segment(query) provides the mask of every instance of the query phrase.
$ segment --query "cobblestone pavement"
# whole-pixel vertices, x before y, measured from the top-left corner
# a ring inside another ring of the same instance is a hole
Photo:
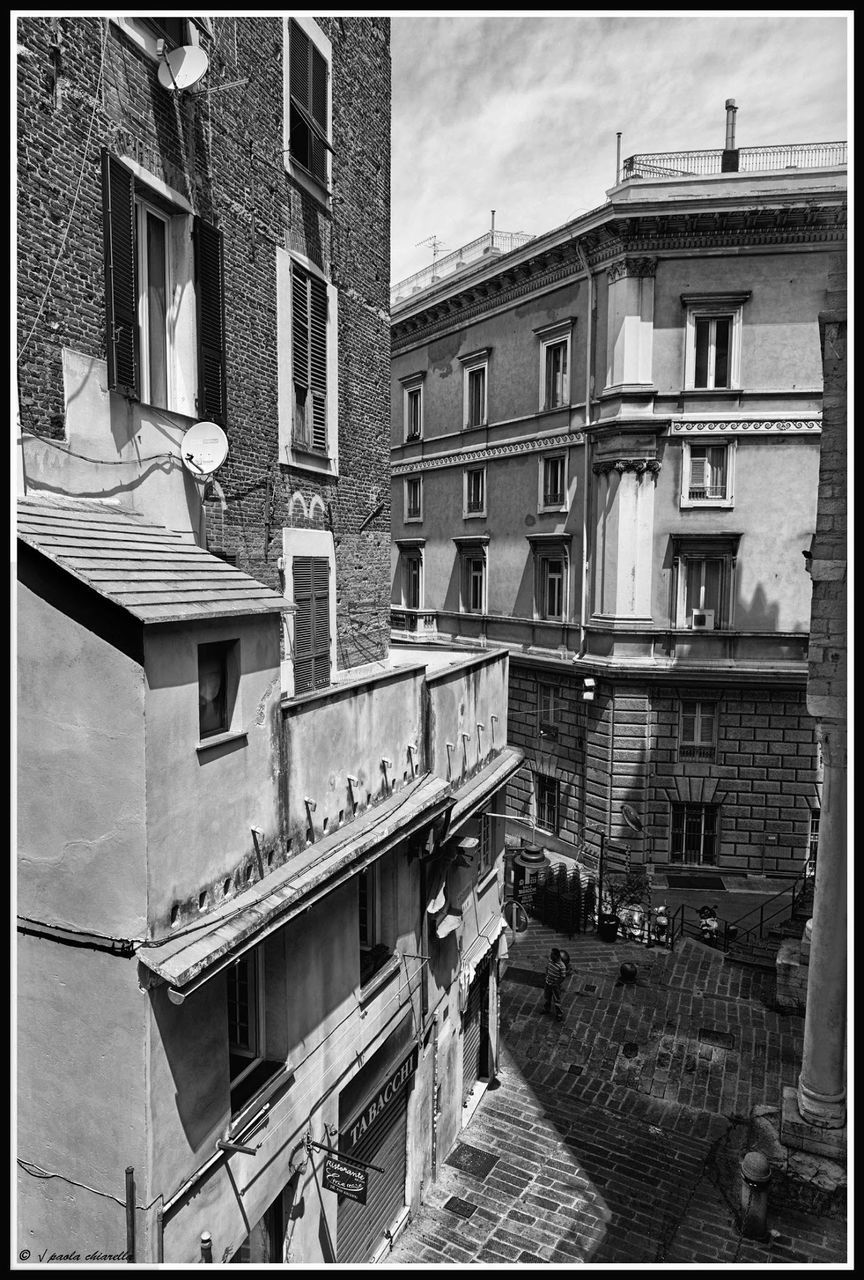
[[[846,1258],[845,1223],[771,1208],[769,1242],[741,1240],[736,1223],[736,1170],[747,1143],[749,1109],[758,1102],[779,1106],[783,1085],[796,1082],[802,1047],[803,1019],[772,1011],[773,975],[725,964],[720,953],[687,939],[672,953],[627,942],[601,943],[591,934],[568,939],[532,921],[527,933],[512,944],[500,999],[502,1046],[497,1088],[490,1088],[430,1187],[422,1209],[399,1238],[384,1265],[665,1263],[752,1264],[838,1263]],[[554,943],[569,950],[572,970],[564,988],[565,1021],[559,1024],[543,1012],[540,973]],[[639,967],[635,986],[621,983],[618,967],[627,959]],[[466,1148],[488,1155],[486,1172]],[[474,1173],[456,1166],[473,1162]]]

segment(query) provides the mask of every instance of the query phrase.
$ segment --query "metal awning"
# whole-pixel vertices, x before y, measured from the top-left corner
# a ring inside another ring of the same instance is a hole
[[[467,983],[470,984],[480,962],[506,927],[506,922],[502,915],[487,923],[484,929],[472,942],[462,955],[460,965],[462,973],[466,976]]]
[[[449,835],[453,834],[456,827],[473,815],[483,802],[496,792],[523,763],[524,756],[521,750],[511,747],[504,747],[494,759],[464,784],[454,791],[455,803],[450,815]]]
[[[447,811],[453,800],[446,782],[428,775],[403,787],[340,830],[305,849],[302,863],[294,859],[211,914],[206,924],[155,943],[145,942],[137,952],[138,960],[173,989],[182,998],[299,913]]]

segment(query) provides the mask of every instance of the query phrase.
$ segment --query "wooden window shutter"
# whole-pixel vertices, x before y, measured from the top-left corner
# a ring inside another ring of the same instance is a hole
[[[293,263],[291,273],[292,310],[292,327],[291,331],[293,398],[294,407],[293,424],[293,438],[296,443],[307,448],[311,445],[308,410],[310,329],[309,322],[309,283],[307,275]]]
[[[293,579],[294,601],[296,607],[294,633],[294,663],[295,693],[301,694],[330,684],[329,570],[329,563],[326,557],[296,557],[293,561]]]
[[[310,110],[313,119],[322,133],[326,138],[328,125],[327,112],[327,61],[313,44],[311,48],[311,77]],[[319,181],[325,184],[327,175],[325,145],[321,136],[313,132],[311,140],[312,172]]]
[[[327,286],[318,278],[311,275],[309,279],[310,291],[310,383],[312,394],[312,448],[325,454],[327,450]]]
[[[226,425],[227,412],[224,307],[224,253],[222,232],[196,217],[194,227],[198,335],[198,413],[202,418]]]
[[[134,181],[133,174],[104,148],[102,155],[103,235],[106,290],[106,350],[109,388],[137,400],[140,394],[139,334],[137,312],[137,268],[136,259]]]
[[[289,68],[291,101],[296,114],[291,126],[291,150],[294,157],[311,171],[314,177],[325,185],[327,180],[326,151],[332,149],[327,138],[328,122],[327,99],[327,85],[328,67],[327,61],[298,24],[292,18],[289,29]]]

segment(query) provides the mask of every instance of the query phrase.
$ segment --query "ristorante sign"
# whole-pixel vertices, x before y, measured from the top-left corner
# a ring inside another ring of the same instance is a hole
[[[368,1185],[368,1173],[365,1169],[329,1154],[324,1161],[323,1172],[323,1187],[365,1205]]]
[[[376,1119],[407,1086],[416,1069],[418,1058],[418,1047],[414,1045],[408,1055],[386,1079],[376,1093],[341,1136],[341,1148],[349,1152],[363,1136]]]

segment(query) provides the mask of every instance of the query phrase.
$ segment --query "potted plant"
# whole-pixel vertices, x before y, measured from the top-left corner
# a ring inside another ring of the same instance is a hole
[[[622,875],[610,875],[604,881],[598,921],[598,936],[605,941],[614,941],[619,931],[619,913],[631,905],[642,902],[647,893],[647,877],[643,871],[631,871]]]

